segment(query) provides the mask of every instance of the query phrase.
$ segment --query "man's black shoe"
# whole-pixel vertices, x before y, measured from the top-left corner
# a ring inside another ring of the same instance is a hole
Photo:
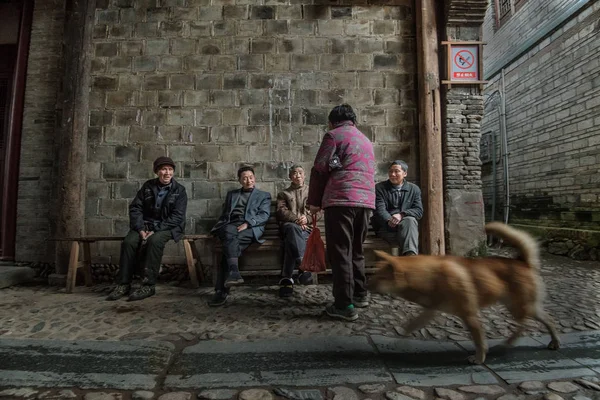
[[[231,288],[229,287],[240,285],[244,283],[244,280],[241,275],[238,269],[239,268],[231,268],[229,272],[229,274],[224,284],[225,288]]]
[[[216,291],[212,298],[208,301],[208,305],[212,307],[215,307],[220,306],[226,303],[228,296],[228,294],[224,292],[219,290],[220,291]]]
[[[131,286],[127,284],[123,285],[119,284],[113,290],[106,298],[107,301],[114,301],[119,299],[125,296],[129,295],[131,287]]]
[[[303,285],[309,285],[313,284],[313,276],[311,272],[305,271],[304,272],[300,272],[297,279],[298,279],[298,282]]]
[[[279,297],[283,298],[287,298],[292,296],[293,294],[293,283],[291,279],[290,279],[285,278],[280,281],[279,296]]]
[[[152,296],[155,295],[155,286],[153,285],[143,285],[143,286],[135,291],[129,296],[128,301],[136,301],[144,299]]]

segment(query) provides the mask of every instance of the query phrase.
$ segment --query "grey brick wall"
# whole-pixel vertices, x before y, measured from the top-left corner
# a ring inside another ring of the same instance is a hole
[[[341,102],[349,102],[357,111],[360,129],[374,142],[380,164],[378,179],[385,179],[389,160],[402,158],[410,162],[411,180],[418,180],[416,101],[415,22],[412,1],[401,0],[384,5],[322,6],[293,1],[260,5],[249,2],[217,0],[211,2],[131,0],[117,2],[99,1],[94,28],[88,160],[88,189],[86,234],[124,234],[127,229],[127,204],[143,181],[153,176],[150,162],[159,155],[167,154],[177,162],[176,178],[186,186],[189,196],[187,232],[206,233],[217,218],[227,190],[238,186],[235,174],[239,165],[249,163],[255,166],[259,187],[275,195],[287,182],[287,166],[294,162],[311,167],[330,109]],[[115,243],[99,247],[99,255],[117,255]],[[182,250],[175,246],[168,250],[175,256]]]
[[[600,226],[600,178],[598,172],[600,161],[600,44],[599,35],[600,4],[597,0],[506,68],[506,113],[508,137],[511,214],[510,222],[544,226],[567,227],[599,230]],[[489,35],[484,39],[489,43],[484,52],[486,65],[502,55],[502,51],[509,42],[518,45],[519,39],[510,40],[505,31],[525,32],[538,21],[536,15],[559,12],[564,2],[529,0],[523,10],[513,16],[508,24],[494,35]],[[487,105],[483,128],[484,132],[498,133],[498,113],[493,100]],[[492,184],[491,163],[486,163],[483,170],[484,192],[489,219]],[[502,164],[499,159],[497,181],[499,214],[503,205]],[[499,76],[495,76],[486,89],[488,96],[499,87]]]
[[[57,103],[62,75],[61,68],[61,57],[64,21],[64,3],[60,0],[36,0],[34,10],[27,75],[21,146],[17,211],[16,248],[16,259],[27,261],[53,261],[54,243],[46,241],[52,233],[53,172],[55,153],[54,139],[57,132]]]
[[[496,27],[494,7],[494,1],[491,1],[483,25],[483,37],[486,42],[484,64],[484,70],[489,70],[496,67],[505,62],[506,55],[520,48],[537,32],[552,27],[555,20],[574,6],[578,2],[561,0],[526,0],[517,10],[515,14],[506,20],[500,28]],[[594,0],[588,1],[593,4]]]

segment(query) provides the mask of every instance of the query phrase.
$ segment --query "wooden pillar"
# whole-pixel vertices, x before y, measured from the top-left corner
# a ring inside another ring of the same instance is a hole
[[[63,75],[61,104],[62,108],[61,122],[59,134],[57,176],[55,182],[57,189],[57,208],[55,236],[58,238],[79,236],[84,233],[85,194],[86,190],[87,131],[89,107],[91,36],[94,14],[95,0],[67,0],[63,48]],[[69,252],[68,242],[57,242],[56,251],[56,270],[58,274],[65,274],[68,268]]]
[[[423,196],[424,214],[422,221],[422,250],[424,254],[441,255],[445,254],[444,229],[444,215],[442,161],[442,139],[439,62],[438,53],[438,35],[436,17],[436,0],[416,0],[416,28],[418,71],[419,142],[421,187]]]

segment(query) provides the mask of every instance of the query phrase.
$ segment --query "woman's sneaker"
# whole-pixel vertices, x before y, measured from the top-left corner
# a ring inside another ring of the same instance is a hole
[[[361,294],[353,296],[353,303],[354,307],[361,308],[365,308],[369,306],[369,298],[368,293],[363,293],[365,294]]]
[[[336,307],[333,303],[332,305],[326,307],[325,311],[329,316],[333,318],[340,319],[348,321],[354,321],[358,318],[358,314],[353,305],[350,305],[344,309],[340,309]]]

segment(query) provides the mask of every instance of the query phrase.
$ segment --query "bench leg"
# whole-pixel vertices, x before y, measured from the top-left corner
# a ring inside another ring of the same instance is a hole
[[[93,282],[92,276],[91,259],[90,242],[84,242],[83,245],[83,264],[85,283],[87,287],[92,286]]]
[[[73,241],[71,246],[69,262],[67,277],[66,284],[66,293],[72,293],[76,283],[77,272],[79,255],[79,241]]]
[[[205,278],[204,271],[204,267],[197,250],[196,243],[195,241],[191,243],[191,250],[195,261],[196,269],[199,275],[198,278],[199,282],[204,282]]]
[[[184,238],[184,247],[186,259],[187,264],[191,282],[194,288],[198,288],[199,284],[197,275],[196,266],[191,247],[190,241]]]
[[[216,285],[220,266],[220,253],[218,252],[213,248],[213,263],[212,267],[213,277],[213,286]]]

